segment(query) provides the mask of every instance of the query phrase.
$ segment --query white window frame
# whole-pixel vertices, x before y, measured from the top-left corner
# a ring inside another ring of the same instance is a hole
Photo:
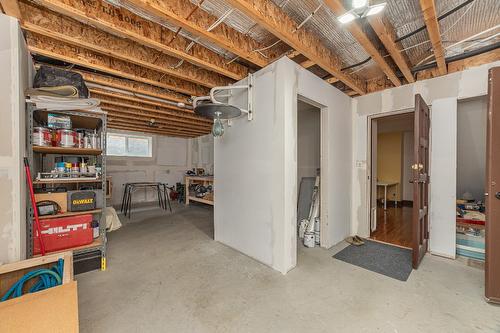
[[[106,156],[115,157],[120,157],[143,158],[153,158],[153,136],[149,135],[137,134],[132,134],[117,132],[107,132],[106,137],[106,142],[109,143],[109,136],[119,136],[125,138],[125,146],[126,151],[124,155],[113,154],[109,154],[108,149],[108,144],[106,150]],[[132,155],[128,150],[128,140],[131,138],[144,139],[148,139],[148,155],[144,156]]]

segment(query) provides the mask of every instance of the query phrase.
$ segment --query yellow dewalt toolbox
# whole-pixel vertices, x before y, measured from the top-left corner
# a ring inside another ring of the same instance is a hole
[[[80,190],[76,191],[67,191],[67,209],[72,212],[85,211],[96,209],[96,192],[92,190]]]

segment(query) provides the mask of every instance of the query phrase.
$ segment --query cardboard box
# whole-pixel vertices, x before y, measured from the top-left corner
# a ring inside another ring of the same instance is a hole
[[[67,193],[65,192],[49,192],[45,193],[37,193],[35,194],[35,198],[36,202],[45,201],[47,200],[56,202],[61,208],[61,213],[63,213],[67,212]]]
[[[56,332],[75,333],[79,332],[77,282],[71,281],[68,283],[31,294],[26,294],[20,297],[0,303],[0,332]]]

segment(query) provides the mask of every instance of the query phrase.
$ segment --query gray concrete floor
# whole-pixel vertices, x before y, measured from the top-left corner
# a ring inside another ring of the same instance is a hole
[[[212,209],[202,206],[191,206],[187,208],[176,206],[172,215],[156,210],[134,213],[130,222],[123,218],[124,225],[122,229],[109,234],[108,270],[78,274],[80,328],[84,332],[364,332],[500,332],[500,308],[483,301],[484,288],[483,271],[459,262],[427,255],[418,271],[413,271],[407,282],[398,281],[334,259],[332,255],[346,245],[341,244],[329,250],[319,249],[299,249],[298,267],[285,276],[213,240]]]

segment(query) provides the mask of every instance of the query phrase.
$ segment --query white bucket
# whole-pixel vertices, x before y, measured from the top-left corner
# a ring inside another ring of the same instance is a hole
[[[315,247],[315,237],[314,233],[305,233],[304,238],[304,246],[311,248]]]

